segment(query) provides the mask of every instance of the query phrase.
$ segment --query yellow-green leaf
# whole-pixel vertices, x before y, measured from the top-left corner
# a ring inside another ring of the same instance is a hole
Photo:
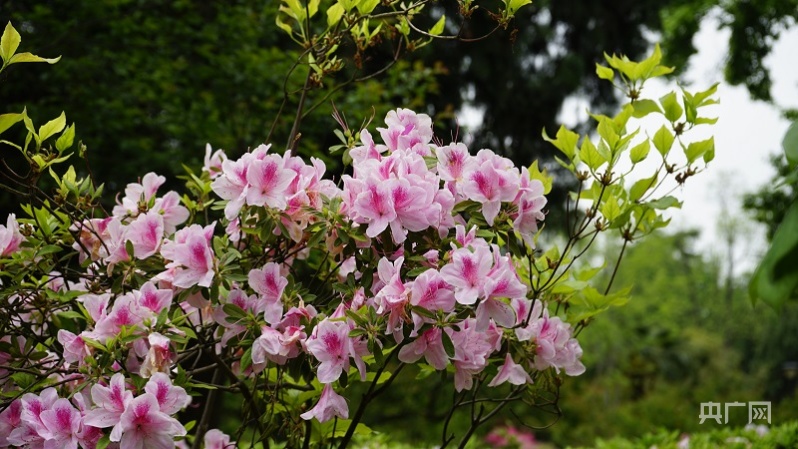
[[[543,184],[544,190],[543,194],[547,194],[551,191],[553,184],[553,176],[549,175],[547,170],[545,169],[541,172],[538,165],[538,161],[536,159],[530,166],[528,171],[531,179],[534,180],[539,180]]]
[[[682,116],[683,110],[679,104],[675,92],[671,92],[660,98],[660,102],[662,105],[666,119],[672,122],[676,121]]]
[[[336,3],[327,9],[327,23],[330,28],[334,27],[340,20],[344,13],[344,8],[340,3]]]
[[[62,131],[66,125],[66,117],[64,112],[62,111],[61,115],[55,119],[52,120],[43,125],[39,128],[39,138],[42,142],[51,136],[58,133]]]
[[[590,137],[584,137],[582,145],[579,154],[580,159],[592,170],[595,171],[608,160],[599,153],[595,146],[589,138]]]
[[[432,36],[437,36],[441,35],[444,30],[446,21],[446,19],[445,15],[439,19],[433,27],[429,30],[429,34],[434,35]]]
[[[16,51],[21,41],[21,37],[9,20],[0,39],[0,57],[2,57],[3,61],[8,62]]]
[[[9,64],[28,62],[45,62],[49,64],[55,64],[61,59],[61,55],[55,58],[45,58],[32,54],[28,52],[16,54],[10,58]]]
[[[71,147],[74,141],[75,131],[75,123],[68,127],[56,141],[56,148],[60,153],[67,149]]]
[[[601,213],[608,221],[612,221],[619,216],[621,212],[620,207],[617,200],[614,195],[610,195],[605,201],[601,208]]]
[[[659,106],[655,101],[648,99],[640,99],[642,100],[637,100],[632,103],[634,110],[633,116],[636,118],[641,118],[648,115],[652,113],[663,113]]]
[[[670,130],[668,130],[663,124],[660,129],[656,132],[653,138],[653,142],[655,146],[658,151],[663,157],[667,155],[670,150],[672,146],[674,141],[674,137]]]
[[[596,66],[596,73],[600,79],[604,79],[606,80],[613,81],[615,76],[614,72],[611,68],[603,66],[597,63]]]
[[[0,115],[0,134],[6,130],[19,121],[23,120],[23,114],[19,113],[11,113]]]
[[[655,186],[657,181],[657,174],[655,173],[652,177],[639,180],[634,183],[630,190],[629,196],[629,200],[634,202],[642,198],[647,191]]]
[[[647,139],[642,142],[631,149],[630,154],[631,163],[636,164],[644,160],[648,156],[650,149],[650,141]]]

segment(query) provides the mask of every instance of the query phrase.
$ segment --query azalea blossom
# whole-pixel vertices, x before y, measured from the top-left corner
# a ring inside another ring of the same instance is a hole
[[[161,255],[171,262],[166,265],[167,269],[174,268],[174,274],[165,274],[170,272],[161,273],[177,287],[188,288],[197,285],[204,287],[209,287],[214,276],[214,255],[210,244],[216,222],[204,227],[195,224],[182,229],[176,233],[173,240],[167,240],[162,244]]]
[[[186,430],[180,422],[160,410],[157,398],[151,393],[145,393],[132,400],[120,417],[118,428],[116,425],[110,435],[110,441],[120,443],[120,449],[173,449],[175,437],[186,436]]]
[[[6,257],[19,250],[20,245],[24,239],[19,230],[19,225],[14,214],[9,214],[8,216],[6,226],[0,225],[0,257]]]
[[[508,352],[505,358],[505,362],[502,366],[497,374],[487,386],[497,386],[505,382],[508,382],[513,385],[522,385],[528,383],[533,383],[529,373],[525,370],[523,366],[514,362],[510,353]]]
[[[349,358],[350,354],[349,333],[350,329],[346,322],[325,319],[317,324],[306,343],[307,349],[315,358],[321,362],[317,370],[318,379],[320,383],[327,384],[335,381],[343,373],[347,372],[350,365]]]
[[[334,417],[338,417],[342,419],[348,419],[348,406],[345,399],[335,392],[331,384],[328,384],[323,387],[322,393],[318,402],[312,409],[300,415],[303,419],[308,420],[314,418],[323,423],[328,421]]]

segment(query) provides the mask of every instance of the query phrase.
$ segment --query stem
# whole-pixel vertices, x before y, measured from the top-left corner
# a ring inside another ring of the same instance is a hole
[[[307,93],[309,89],[310,81],[313,69],[309,66],[308,71],[302,91],[292,127],[286,147],[289,150],[294,150],[297,142],[297,137],[303,114],[304,105],[307,97]]]
[[[615,277],[617,273],[625,250],[629,242],[629,240],[625,238],[620,252],[614,268],[611,277],[607,286],[604,292],[604,296],[608,294],[614,281]]]
[[[362,418],[366,408],[370,402],[372,400],[389,386],[403,367],[403,363],[392,373],[390,378],[387,380],[385,385],[375,392],[378,381],[383,371],[384,371],[392,357],[397,354],[402,344],[399,344],[391,353],[376,373],[373,380],[370,385],[368,391],[364,394],[359,406],[348,428],[346,433],[338,447],[340,449],[345,449],[351,440],[358,424]]]
[[[204,435],[207,430],[217,397],[218,397],[218,390],[213,389],[209,391],[201,419],[197,426],[194,441],[192,445],[192,449],[199,449]],[[218,381],[219,372],[218,368],[214,370],[211,383],[215,385]]]

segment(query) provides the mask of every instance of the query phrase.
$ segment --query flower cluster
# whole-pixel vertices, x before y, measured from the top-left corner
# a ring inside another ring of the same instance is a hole
[[[59,397],[54,387],[42,390],[40,394],[27,393],[14,402],[0,414],[0,447],[14,446],[74,449],[78,447],[94,448],[104,434],[103,429],[111,428],[109,438],[110,443],[118,443],[119,448],[175,448],[175,437],[186,436],[186,428],[172,416],[188,405],[191,399],[183,388],[173,385],[168,375],[161,373],[154,374],[136,396],[129,388],[122,373],[112,375],[108,385],[98,384],[75,394],[71,400]],[[215,437],[221,440],[227,437],[222,434]],[[211,436],[222,433],[217,430]]]
[[[47,348],[38,369],[50,369],[45,376],[60,383],[60,395],[53,387],[12,400],[0,416],[0,447],[28,445],[32,447],[93,447],[103,435],[121,447],[171,447],[187,435],[185,427],[173,417],[192,401],[186,392],[194,368],[181,361],[206,353],[240,387],[251,381],[269,382],[300,365],[305,371],[289,381],[312,392],[297,409],[282,405],[288,415],[321,422],[350,416],[344,385],[351,373],[364,382],[368,376],[393,364],[422,364],[432,370],[452,372],[455,391],[471,390],[479,377],[491,388],[527,388],[547,369],[575,376],[583,372],[580,347],[567,323],[549,313],[541,299],[531,297],[530,280],[519,275],[520,262],[506,249],[509,239],[532,248],[546,202],[541,181],[488,149],[471,156],[464,143],[434,144],[430,117],[404,109],[389,112],[378,144],[367,130],[360,131],[361,145],[351,149],[352,173],[343,176],[341,186],[323,178],[326,165],[314,158],[310,164],[290,153],[276,154],[264,144],[234,160],[208,148],[200,189],[220,197],[223,217],[202,222],[174,192],[156,195],[165,178],[150,173],[128,187],[109,217],[80,220],[69,227],[83,275],[50,273],[49,291],[73,299],[69,317],[80,316],[69,328],[53,329],[57,344]],[[14,216],[0,231],[2,257],[24,248]],[[0,361],[16,360],[31,342],[21,337],[0,346]],[[206,447],[227,447],[230,438],[216,431],[205,433]],[[0,386],[13,390],[13,379],[0,372]],[[35,301],[38,296],[22,292],[15,298],[21,303]],[[299,266],[316,275],[304,278],[296,274]],[[319,284],[314,295],[308,284]]]

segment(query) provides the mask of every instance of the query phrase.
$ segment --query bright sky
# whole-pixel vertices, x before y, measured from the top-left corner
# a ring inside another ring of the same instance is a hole
[[[789,123],[774,106],[752,101],[744,87],[734,87],[722,82],[718,91],[720,105],[715,109],[720,121],[708,131],[715,135],[716,157],[706,172],[688,181],[682,195],[684,202],[683,209],[673,215],[673,228],[697,228],[702,231],[701,246],[707,250],[720,250],[716,235],[717,220],[724,200],[731,215],[742,217],[741,196],[770,182],[774,173],[768,161],[768,156],[781,151],[781,142]],[[716,81],[722,81],[722,69],[728,48],[729,30],[718,30],[717,20],[706,20],[694,41],[700,53],[691,59],[687,79],[694,89],[702,90]],[[772,96],[780,107],[798,109],[798,66],[795,61],[798,50],[798,27],[793,27],[780,36],[766,62],[773,80]],[[749,231],[740,239],[742,244],[737,250],[739,262],[749,263],[765,249],[763,232],[757,226],[754,239]]]

